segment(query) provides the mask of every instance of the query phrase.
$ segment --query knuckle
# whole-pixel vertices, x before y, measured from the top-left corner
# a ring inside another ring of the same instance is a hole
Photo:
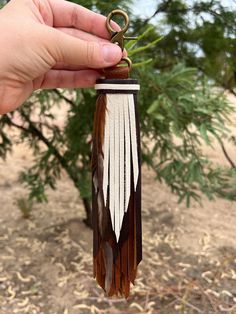
[[[72,76],[72,78],[73,86],[77,86],[78,84],[78,78],[77,73],[75,70]]]
[[[101,54],[99,53],[100,49],[99,44],[95,42],[88,42],[87,45],[87,60],[88,64],[94,66],[98,66],[102,63]]]
[[[59,87],[57,88],[62,88],[63,86],[63,76],[61,71],[58,71],[56,75],[55,82],[55,86]]]
[[[92,42],[88,42],[87,45],[87,58],[88,64],[93,64],[94,62],[95,50],[94,43]]]
[[[79,23],[78,24],[79,20],[78,22],[79,15],[78,12],[78,8],[76,4],[71,4],[73,5],[72,9],[71,20],[71,26],[75,28],[77,28],[77,27]]]

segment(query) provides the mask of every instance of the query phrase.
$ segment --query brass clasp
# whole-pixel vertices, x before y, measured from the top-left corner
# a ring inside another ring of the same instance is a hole
[[[123,52],[124,48],[124,41],[127,40],[134,40],[138,38],[136,37],[125,37],[125,34],[128,29],[129,25],[129,18],[126,12],[123,11],[119,9],[115,9],[117,10],[114,10],[109,14],[107,18],[106,23],[107,28],[111,35],[111,42],[117,44],[122,50]],[[119,15],[123,17],[125,21],[125,23],[124,28],[123,28],[119,31],[114,30],[111,25],[111,21],[112,19],[115,15]]]

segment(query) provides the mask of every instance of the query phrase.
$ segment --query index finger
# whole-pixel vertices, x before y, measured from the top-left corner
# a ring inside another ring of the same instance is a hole
[[[48,0],[53,13],[53,27],[71,27],[76,28],[95,35],[103,38],[108,39],[111,37],[106,27],[106,17],[100,14],[91,11],[77,4],[62,0]],[[112,22],[112,27],[116,30],[120,30],[120,27],[116,23]]]

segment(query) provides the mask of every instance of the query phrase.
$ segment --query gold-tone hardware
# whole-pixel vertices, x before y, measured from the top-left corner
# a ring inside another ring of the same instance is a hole
[[[122,50],[123,52],[124,48],[124,41],[127,40],[135,40],[138,38],[136,37],[125,37],[125,34],[128,29],[129,25],[129,18],[126,12],[123,11],[119,9],[115,9],[117,10],[114,10],[109,14],[107,18],[106,23],[107,28],[111,35],[111,42],[117,44]],[[119,15],[123,17],[125,21],[125,23],[124,28],[123,28],[119,31],[114,30],[111,24],[111,21],[114,16],[117,16],[115,15]]]

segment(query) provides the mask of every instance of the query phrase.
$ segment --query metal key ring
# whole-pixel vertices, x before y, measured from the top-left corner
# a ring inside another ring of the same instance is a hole
[[[119,9],[115,9],[117,10],[114,10],[110,13],[109,14],[107,18],[106,23],[107,28],[111,34],[114,34],[118,32],[122,32],[123,34],[128,30],[129,24],[129,18],[126,12],[123,11]],[[112,19],[115,15],[119,15],[123,17],[125,21],[125,25],[124,28],[119,31],[113,29],[111,25],[111,21]]]

